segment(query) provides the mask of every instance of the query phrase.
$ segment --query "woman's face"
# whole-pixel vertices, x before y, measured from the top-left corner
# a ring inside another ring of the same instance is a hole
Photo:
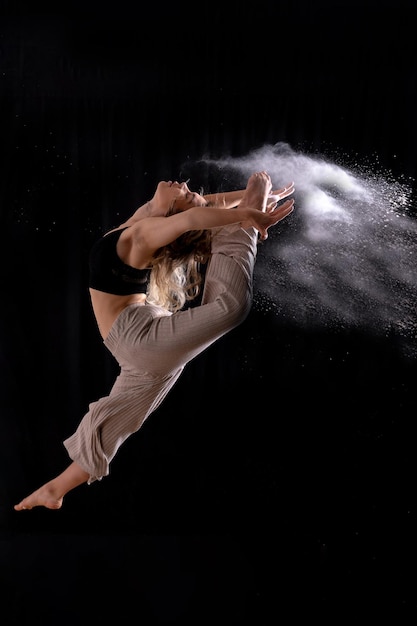
[[[167,210],[184,211],[196,206],[206,206],[207,203],[203,196],[190,190],[186,182],[180,183],[176,181],[161,181],[158,185],[154,198],[158,204],[167,208]]]

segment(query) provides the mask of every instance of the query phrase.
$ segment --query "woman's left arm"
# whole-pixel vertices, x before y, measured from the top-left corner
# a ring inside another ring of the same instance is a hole
[[[212,206],[214,206],[217,208],[224,208],[226,209],[233,208],[239,205],[244,193],[244,190],[234,190],[236,191],[222,192],[223,193],[206,194],[203,196],[208,203]]]
[[[237,190],[233,191],[203,195],[206,201],[217,208],[223,208],[230,209],[238,206],[244,194],[245,190]],[[288,196],[294,192],[294,181],[284,187],[271,191],[269,197],[273,200],[280,200]]]

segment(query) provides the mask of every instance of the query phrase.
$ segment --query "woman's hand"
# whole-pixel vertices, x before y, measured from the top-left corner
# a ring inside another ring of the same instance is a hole
[[[266,240],[268,236],[268,229],[293,211],[294,200],[288,200],[278,206],[278,202],[293,193],[295,188],[293,182],[282,188],[272,191],[272,184],[270,176],[266,171],[261,171],[253,174],[249,177],[247,188],[237,211],[245,210],[249,213],[249,218],[245,217],[241,222],[241,226],[245,229],[252,227],[258,230],[261,240]]]
[[[254,227],[259,233],[261,241],[265,241],[268,237],[268,229],[289,215],[293,211],[294,203],[294,199],[288,199],[282,204],[278,206],[275,201],[267,205],[266,211],[262,211],[251,209],[248,210],[248,216],[245,220],[245,226],[250,225]]]
[[[277,202],[287,197],[293,193],[295,188],[294,183],[295,182],[291,182],[290,184],[280,189],[271,191],[268,197],[268,205],[272,202]]]

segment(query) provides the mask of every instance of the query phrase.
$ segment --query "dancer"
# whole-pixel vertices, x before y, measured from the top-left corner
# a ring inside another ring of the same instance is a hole
[[[268,229],[293,212],[294,199],[277,204],[294,192],[294,183],[273,192],[269,174],[265,171],[251,174],[245,190],[205,195],[193,193],[185,183],[160,181],[151,200],[138,208],[130,218],[97,241],[90,253],[90,291],[92,307],[103,342],[120,366],[120,371],[108,395],[92,403],[75,432],[63,442],[71,461],[65,470],[14,506],[16,512],[41,506],[51,509],[60,509],[65,495],[79,485],[100,480],[109,473],[109,465],[123,442],[140,429],[145,420],[158,408],[188,363],[221,337],[244,321],[249,313],[253,294],[253,277],[258,241],[268,239]],[[186,307],[200,292],[202,288],[201,304]],[[203,281],[202,264],[208,264]]]

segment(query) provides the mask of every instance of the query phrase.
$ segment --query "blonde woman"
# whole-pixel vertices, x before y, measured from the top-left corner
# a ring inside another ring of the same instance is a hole
[[[245,190],[203,195],[191,191],[185,183],[160,181],[151,200],[139,207],[129,219],[97,241],[90,254],[90,291],[92,307],[103,342],[119,364],[120,371],[108,395],[92,403],[75,432],[63,442],[70,459],[66,469],[13,507],[18,511],[41,506],[59,510],[67,493],[82,484],[100,480],[109,473],[109,465],[123,442],[140,429],[145,420],[156,410],[180,376],[186,364],[220,338],[245,320],[252,304],[253,277],[258,241],[268,239],[268,229],[292,213],[294,199],[278,204],[294,192],[294,184],[273,192],[270,176],[264,171],[251,174]],[[185,306],[199,295],[201,289],[201,305]],[[207,267],[204,278],[201,273],[202,263]]]

